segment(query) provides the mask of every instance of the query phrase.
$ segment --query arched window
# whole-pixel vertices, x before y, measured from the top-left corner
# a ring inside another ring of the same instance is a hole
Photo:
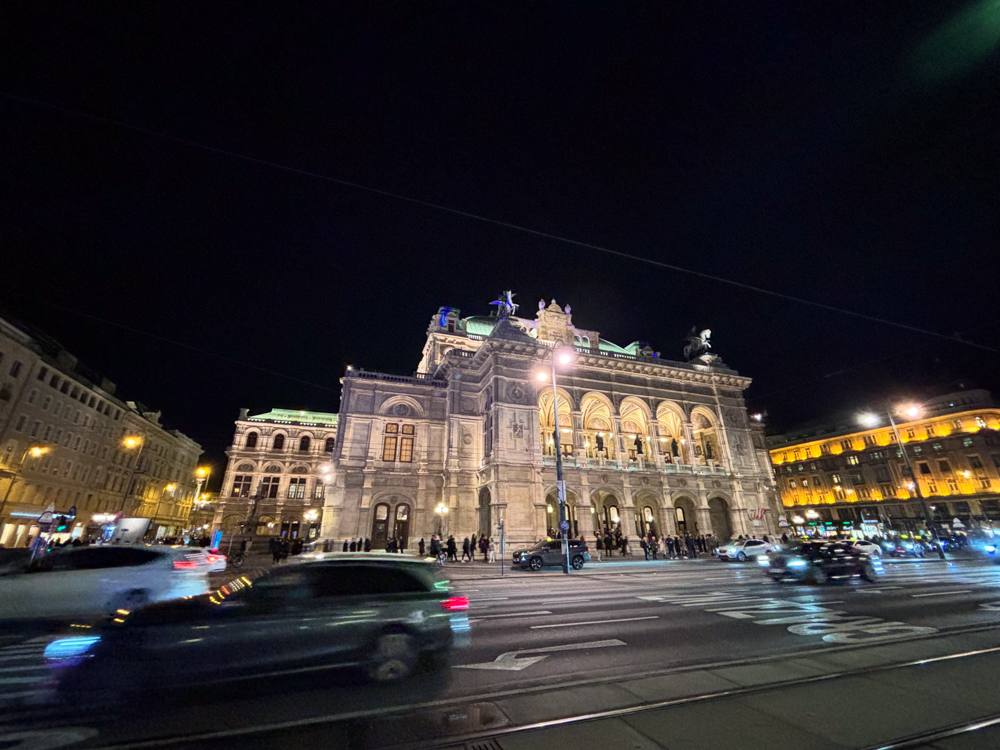
[[[376,507],[375,518],[379,521],[383,521],[387,520],[388,516],[388,511],[389,509],[387,505],[381,504]]]
[[[256,448],[258,439],[258,432],[251,432],[247,434],[246,439],[245,445],[247,449],[251,449]]]
[[[333,437],[330,437],[325,440],[324,452],[329,453],[333,452],[334,448],[335,440]]]
[[[310,450],[311,440],[308,436],[304,436],[300,439],[299,446],[299,452],[307,452]]]
[[[273,446],[273,450],[284,450],[285,437],[283,434],[279,434],[274,437]]]

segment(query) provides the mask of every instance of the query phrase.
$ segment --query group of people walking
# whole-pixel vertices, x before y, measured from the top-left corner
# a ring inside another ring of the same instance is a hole
[[[458,556],[458,546],[454,536],[449,535],[446,542],[442,542],[440,535],[436,534],[431,536],[430,549],[430,556],[436,558],[444,557],[447,562],[474,562],[477,552],[483,556],[483,562],[492,563],[496,562],[496,545],[492,539],[485,536],[478,537],[474,534],[463,539],[461,561]],[[419,556],[424,556],[425,550],[424,540],[420,539],[418,547]]]
[[[701,535],[666,536],[661,539],[650,530],[644,537],[640,536],[639,540],[645,559],[659,559],[661,553],[664,559],[696,558],[701,554],[709,554],[718,546],[718,542],[711,534]],[[632,557],[631,543],[627,535],[623,535],[619,527],[613,530],[607,530],[603,535],[597,534],[595,543],[598,561],[612,557],[616,553],[623,557]]]
[[[268,542],[269,548],[273,563],[277,564],[286,560],[290,554],[294,556],[301,554],[303,548],[303,544],[302,540],[297,538],[290,541],[286,538],[271,537]],[[241,542],[239,554],[244,555],[247,549],[247,539]]]

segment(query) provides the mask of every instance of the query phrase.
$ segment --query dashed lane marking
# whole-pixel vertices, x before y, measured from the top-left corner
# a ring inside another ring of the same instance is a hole
[[[580,626],[600,624],[639,621],[644,620],[659,619],[659,616],[649,616],[591,621],[576,622],[568,623],[560,623],[544,625],[537,625],[529,626],[530,629],[543,629]]]
[[[535,611],[511,613],[499,614],[491,614],[477,616],[469,620],[470,623],[485,619],[509,618],[516,617],[551,615],[552,613],[546,610],[539,611]]]
[[[911,594],[911,598],[921,598],[941,596],[967,593],[971,593],[972,589],[968,589],[964,590],[959,590],[918,594]]]

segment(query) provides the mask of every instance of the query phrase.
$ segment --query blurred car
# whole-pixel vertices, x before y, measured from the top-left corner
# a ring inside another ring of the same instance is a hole
[[[48,553],[16,572],[0,576],[0,620],[59,619],[78,617],[98,617],[123,609],[132,610],[150,603],[200,594],[208,590],[207,568],[191,556],[192,550],[183,548],[134,546],[83,546],[62,548]]]
[[[771,552],[765,557],[759,558],[759,562],[773,580],[780,582],[792,580],[823,584],[829,582],[845,582],[856,575],[868,581],[873,581],[885,573],[881,558],[866,554],[847,542],[827,542],[817,541],[800,543]]]
[[[858,550],[866,554],[877,557],[881,557],[882,553],[882,550],[881,546],[873,542],[862,540],[856,540],[852,542],[852,546]]]
[[[921,558],[925,556],[927,550],[925,546],[921,541],[912,539],[900,539],[885,543],[889,556],[894,557],[910,557]]]
[[[762,540],[751,539],[749,540],[740,540],[732,541],[718,548],[717,555],[720,560],[729,561],[734,560],[745,561],[749,558],[754,558],[765,554],[773,549],[770,544]]]
[[[199,564],[206,566],[207,572],[212,573],[224,572],[227,567],[227,556],[217,549],[187,548],[191,559],[196,559]]]
[[[360,666],[374,682],[395,682],[411,674],[422,656],[444,656],[451,647],[469,643],[468,599],[454,593],[436,565],[425,561],[385,556],[381,558],[342,556],[336,560],[296,563],[276,569],[252,582],[243,577],[208,595],[150,606],[117,618],[93,635],[55,640],[46,647],[46,658],[55,670],[60,690],[67,698],[84,696],[99,686],[116,693],[184,687],[197,683],[255,678],[274,673],[312,672],[323,667]]]
[[[561,540],[557,539],[549,541],[541,541],[526,549],[515,551],[512,556],[514,565],[536,571],[547,566],[562,566],[564,559]],[[579,540],[569,540],[569,562],[573,569],[578,570],[582,569],[585,563],[591,561],[588,545]]]

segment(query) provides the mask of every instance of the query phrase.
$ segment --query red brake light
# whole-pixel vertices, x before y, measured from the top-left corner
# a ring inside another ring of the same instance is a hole
[[[215,562],[221,559],[225,559],[225,555],[207,555],[206,561],[210,563]]]
[[[173,562],[173,568],[176,570],[185,570],[194,569],[197,567],[197,563],[193,561],[189,560],[177,560]]]
[[[469,601],[467,597],[461,596],[459,597],[453,597],[441,602],[442,608],[448,611],[467,610],[469,607]]]

